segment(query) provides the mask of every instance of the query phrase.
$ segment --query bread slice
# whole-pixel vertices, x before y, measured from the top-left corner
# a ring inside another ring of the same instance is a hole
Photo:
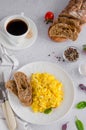
[[[21,102],[26,106],[30,106],[32,102],[32,87],[30,86],[29,81],[26,75],[22,72],[16,72],[14,75],[14,79],[17,86],[18,94],[18,96]]]
[[[10,80],[5,83],[5,87],[8,89],[17,96],[18,96],[18,92],[16,84],[14,80]]]
[[[65,17],[59,17],[58,20],[59,23],[64,23],[70,25],[72,27],[76,28],[78,33],[79,32],[81,31],[80,22],[78,19],[74,19]]]
[[[54,25],[49,28],[48,33],[49,37],[54,40],[57,41],[56,38],[59,39],[57,38],[62,38],[69,39],[73,40],[73,41],[77,39],[78,35],[77,29],[74,27],[64,23],[58,23]]]
[[[72,15],[68,13],[64,12],[63,11],[60,15],[59,13],[59,17],[66,17],[70,19],[78,19],[79,21],[79,19]]]

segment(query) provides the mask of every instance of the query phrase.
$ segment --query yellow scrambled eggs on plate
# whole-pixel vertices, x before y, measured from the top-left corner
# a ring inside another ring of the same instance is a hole
[[[59,81],[52,75],[48,73],[35,73],[31,75],[31,81],[30,81],[32,88],[33,93],[32,95],[33,101],[31,106],[34,112],[43,112],[47,109],[51,108],[55,108],[59,106],[60,106],[61,103],[63,99],[63,84]]]

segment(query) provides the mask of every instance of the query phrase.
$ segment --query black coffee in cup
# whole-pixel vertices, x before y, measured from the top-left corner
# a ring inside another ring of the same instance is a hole
[[[18,36],[22,35],[27,32],[28,28],[27,24],[22,20],[20,19],[13,19],[15,20],[11,20],[10,23],[9,21],[6,27],[7,32],[13,35]]]

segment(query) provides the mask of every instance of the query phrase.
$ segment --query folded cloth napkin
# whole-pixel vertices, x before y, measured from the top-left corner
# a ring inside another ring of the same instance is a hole
[[[9,80],[9,78],[11,75],[14,70],[15,72],[15,69],[17,69],[19,65],[19,63],[15,56],[14,55],[10,55],[7,53],[5,48],[3,48],[0,44],[0,57],[1,59],[0,62],[1,60],[0,65],[0,75],[3,71],[5,75],[5,81],[8,80]],[[24,121],[23,121],[20,119],[15,115],[17,124],[17,126],[16,130],[31,130],[31,128],[30,124]],[[9,130],[4,116],[1,106],[1,103],[0,105],[0,130]],[[10,59],[12,59],[12,63],[11,60]],[[13,70],[12,68],[13,66]]]
[[[32,130],[31,125],[28,123],[24,121],[23,121],[17,117],[16,118],[17,126],[16,130]],[[9,130],[7,124],[2,110],[1,105],[0,106],[0,130]]]
[[[0,43],[0,65],[7,66],[12,66],[12,64],[15,70],[19,65],[19,62],[14,55],[12,55],[8,54],[8,53],[5,47]]]
[[[12,73],[18,68],[19,64],[19,62],[17,58],[13,55],[8,54],[7,49],[6,51],[6,47],[5,49],[4,47],[1,43],[0,46],[0,76],[2,72],[5,74],[5,81],[10,80],[8,79],[12,78]]]

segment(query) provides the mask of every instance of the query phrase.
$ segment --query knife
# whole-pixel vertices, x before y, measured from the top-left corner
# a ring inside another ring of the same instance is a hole
[[[8,123],[9,130],[11,130],[11,128],[10,128],[7,115],[6,108],[4,101],[4,100],[1,88],[0,89],[0,101],[3,111],[4,115],[6,119],[7,125]]]
[[[2,81],[4,81],[0,83],[0,96],[2,104],[2,108],[7,122],[9,129],[10,130],[15,130],[17,125],[16,124],[16,120],[13,112],[9,103],[7,96],[5,85],[4,79],[4,75],[2,72]]]

